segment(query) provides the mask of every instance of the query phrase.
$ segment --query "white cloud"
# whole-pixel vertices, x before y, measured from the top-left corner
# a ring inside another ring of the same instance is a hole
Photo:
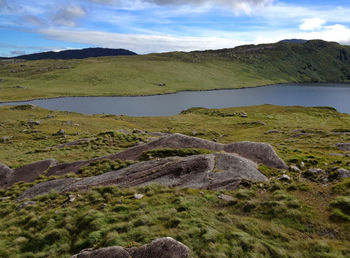
[[[312,18],[310,19],[304,19],[302,24],[298,27],[302,30],[311,31],[321,29],[322,27],[326,22],[325,20],[318,18]]]
[[[85,9],[80,6],[76,5],[70,5],[63,8],[62,8],[57,11],[53,18],[53,22],[56,24],[66,26],[76,26],[76,19],[79,18],[84,17],[87,13]]]
[[[344,25],[340,24],[336,24],[334,25],[328,26],[324,26],[318,31],[308,32],[304,33],[300,33],[296,36],[299,38],[310,39],[320,39],[328,41],[333,41],[338,42],[342,44],[350,44],[350,28]]]
[[[79,43],[89,44],[102,47],[117,48],[123,48],[131,50],[141,54],[155,52],[180,51],[200,50],[213,49],[229,48],[248,43],[241,41],[232,39],[215,37],[182,37],[162,35],[125,34],[112,33],[108,32],[94,31],[66,30],[57,29],[51,28],[53,29],[42,29],[37,31],[42,34],[51,39],[67,41]]]

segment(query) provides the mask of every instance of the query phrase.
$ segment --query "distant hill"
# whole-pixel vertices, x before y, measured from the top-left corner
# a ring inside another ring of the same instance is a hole
[[[131,51],[123,49],[96,48],[84,48],[86,49],[62,50],[64,51],[55,52],[53,51],[37,53],[25,55],[15,56],[17,57],[11,57],[11,59],[37,60],[48,59],[83,59],[92,57],[111,56],[132,56],[137,54]]]
[[[205,90],[250,87],[265,85],[285,83],[334,82],[350,83],[350,47],[333,42],[318,40],[311,40],[304,43],[282,42],[268,44],[239,46],[234,48],[215,50],[184,52],[174,52],[132,56],[126,56],[122,58],[115,57],[66,60],[44,60],[32,61],[20,59],[1,60],[0,65],[0,90],[0,101],[21,100],[36,98],[64,96],[96,96],[117,95],[121,96],[162,94],[188,90]]]
[[[278,42],[287,43],[291,43],[302,44],[307,42],[309,40],[299,39],[284,39],[286,40],[282,40]]]

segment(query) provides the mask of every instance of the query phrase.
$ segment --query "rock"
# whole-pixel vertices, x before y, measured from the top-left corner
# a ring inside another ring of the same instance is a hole
[[[17,207],[16,210],[19,211],[23,209],[24,208],[28,207],[28,206],[36,204],[36,202],[34,201],[28,201],[24,202]]]
[[[2,197],[1,196],[0,201],[5,201],[10,199],[10,197]]]
[[[27,122],[28,125],[32,126],[36,125],[40,125],[42,123],[39,121],[35,121],[31,119],[30,118]]]
[[[142,199],[144,196],[143,194],[134,194],[134,198],[138,200]]]
[[[218,197],[218,198],[223,200],[226,201],[232,201],[235,199],[233,197],[228,195],[222,194],[221,193]]]
[[[302,160],[300,163],[300,168],[303,169],[305,168],[305,164]]]
[[[241,112],[239,115],[241,116],[239,117],[246,118],[248,117],[248,114],[245,112]]]
[[[164,83],[158,83],[158,87],[159,86],[163,87],[167,85]]]
[[[132,133],[139,134],[145,134],[145,132],[141,130],[137,129],[133,129]]]
[[[4,82],[4,79],[0,78],[0,83]]]
[[[333,156],[340,157],[344,157],[344,155],[340,153],[331,153],[328,155]]]
[[[65,133],[66,132],[62,129],[61,129],[55,134],[58,135],[64,135]]]
[[[43,173],[49,168],[58,164],[58,161],[53,159],[49,159],[51,160],[47,160],[41,161],[26,165],[22,167],[15,169],[11,174],[6,180],[2,182],[0,180],[0,187],[7,188],[14,184],[15,183],[21,181],[28,182],[32,182],[35,180]]]
[[[283,175],[282,176],[278,178],[278,180],[283,181],[290,181],[291,179],[291,177],[285,174]]]
[[[81,251],[80,253],[71,257],[72,258],[129,258],[188,258],[190,253],[189,248],[183,244],[169,237],[164,238],[160,238],[153,241],[150,244],[139,247],[128,248],[124,248],[119,246],[112,247],[102,248],[95,250],[90,249]]]
[[[55,117],[53,115],[49,115],[48,114],[47,119],[51,119]]]
[[[9,167],[4,164],[0,162],[0,188],[3,185],[7,184],[9,179],[13,176],[13,170],[9,168]]]
[[[282,132],[278,130],[270,130],[264,133],[267,134],[277,134]]]
[[[289,168],[290,171],[295,172],[301,172],[301,170],[295,165],[291,165]]]
[[[265,143],[245,142],[232,143],[226,145],[194,137],[178,134],[174,134],[170,135],[166,135],[151,142],[133,147],[121,152],[89,160],[61,164],[49,169],[48,176],[60,176],[72,172],[77,174],[81,167],[89,165],[91,162],[108,159],[113,160],[119,159],[122,160],[138,160],[144,152],[155,149],[166,148],[198,148],[216,151],[225,151],[229,153],[236,153],[241,156],[251,160],[255,162],[260,163],[273,168],[287,169],[289,167],[281,160],[273,149],[271,145]]]
[[[64,143],[59,145],[55,146],[56,148],[61,149],[67,147],[75,146],[83,143],[88,143],[94,139],[92,138],[84,138],[80,139],[76,141]]]
[[[68,201],[70,202],[74,202],[76,198],[75,196],[70,194],[69,196],[68,194]]]
[[[1,143],[8,143],[10,141],[11,137],[9,136],[4,136],[2,137],[1,138]]]
[[[72,125],[74,123],[71,121],[67,121],[62,123],[64,124],[62,125]]]
[[[337,169],[338,177],[338,179],[349,178],[350,176],[350,171],[346,169],[342,168],[338,168],[340,169]]]
[[[340,150],[346,151],[350,151],[350,143],[339,143],[335,145],[337,146],[336,147]]]
[[[307,172],[311,174],[319,174],[324,172],[322,169],[318,168],[309,168]]]
[[[136,163],[120,170],[108,172],[98,176],[84,178],[73,181],[66,179],[53,180],[48,182],[39,183],[26,191],[19,197],[19,200],[26,198],[32,198],[38,195],[46,194],[53,190],[59,193],[63,193],[78,190],[85,190],[95,186],[100,186],[115,185],[121,187],[141,187],[157,183],[166,186],[184,188],[209,189],[213,190],[224,189],[232,190],[238,187],[242,179],[261,182],[267,181],[267,178],[257,170],[257,164],[245,158],[236,155],[224,153],[216,153],[186,157],[172,157]]]
[[[26,89],[26,87],[24,86],[18,85],[13,88],[22,89]]]

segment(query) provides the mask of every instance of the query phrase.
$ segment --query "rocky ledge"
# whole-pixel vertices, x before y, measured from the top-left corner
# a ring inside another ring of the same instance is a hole
[[[71,257],[72,258],[104,258],[102,257],[129,258],[131,257],[136,258],[185,258],[189,257],[190,252],[188,247],[170,237],[153,240],[150,244],[139,247],[128,248],[124,248],[119,246],[110,247],[93,250],[88,249],[82,251],[78,254]]]
[[[88,177],[80,179],[76,178],[58,179],[37,184],[23,193],[18,199],[32,198],[38,195],[43,195],[53,191],[60,193],[70,192],[76,190],[86,190],[95,186],[100,186],[115,185],[121,187],[129,187],[144,186],[156,183],[166,186],[173,187],[205,189],[217,190],[220,189],[236,189],[239,185],[242,179],[263,182],[268,180],[257,168],[257,164],[247,159],[235,154],[223,153],[212,153],[214,154],[198,155],[187,157],[172,157],[136,163],[126,168],[114,171],[108,172],[98,176]]]

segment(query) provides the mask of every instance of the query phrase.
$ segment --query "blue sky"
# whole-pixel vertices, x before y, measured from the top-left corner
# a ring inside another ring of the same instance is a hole
[[[179,51],[228,48],[244,44],[254,44],[275,42],[287,38],[322,39],[350,45],[350,0],[327,1],[323,0],[202,0],[53,0],[0,0],[0,56],[11,56],[36,52],[91,47],[125,48],[141,54],[154,52]]]

